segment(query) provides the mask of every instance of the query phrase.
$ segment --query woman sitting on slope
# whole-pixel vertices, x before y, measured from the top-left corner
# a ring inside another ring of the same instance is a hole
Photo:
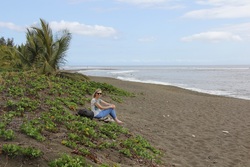
[[[91,109],[94,113],[94,118],[96,118],[98,119],[106,117],[108,115],[109,115],[114,119],[116,123],[120,124],[124,123],[118,119],[116,115],[115,106],[116,105],[112,104],[106,102],[100,98],[102,94],[102,90],[101,89],[97,89],[92,96],[91,105]]]

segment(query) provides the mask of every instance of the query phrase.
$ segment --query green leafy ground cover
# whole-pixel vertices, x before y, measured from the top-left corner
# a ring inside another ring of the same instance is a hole
[[[10,72],[0,72],[0,90],[1,94],[0,99],[0,165],[13,165],[34,166],[34,164],[41,166],[61,167],[62,166],[103,166],[120,166],[134,164],[139,164],[147,166],[156,166],[160,161],[161,154],[160,151],[151,146],[143,137],[135,134],[131,134],[128,130],[114,123],[106,123],[82,117],[76,116],[76,111],[81,108],[88,108],[92,92],[99,87],[103,90],[104,95],[115,101],[121,103],[124,96],[132,98],[133,94],[120,89],[108,84],[89,81],[78,81],[70,79],[53,76],[37,75],[36,73]]]

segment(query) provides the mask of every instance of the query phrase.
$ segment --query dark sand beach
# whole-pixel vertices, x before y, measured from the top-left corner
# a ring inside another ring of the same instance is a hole
[[[164,166],[187,167],[250,167],[250,101],[246,100],[217,96],[194,92],[176,87],[141,83],[122,81],[110,78],[96,77],[91,77],[92,81],[105,82],[128,91],[136,93],[135,97],[124,98],[123,103],[116,103],[118,117],[125,122],[123,126],[140,135],[149,140],[154,147],[161,149],[164,154]]]

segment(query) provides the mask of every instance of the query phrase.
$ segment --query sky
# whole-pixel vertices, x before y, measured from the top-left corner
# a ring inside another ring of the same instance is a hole
[[[40,18],[49,23],[54,35],[63,30],[68,29],[72,33],[72,37],[66,59],[67,61],[66,66],[87,66],[140,65],[250,65],[250,0],[35,0],[1,0],[0,21],[0,37],[9,38],[13,38],[15,44],[19,45],[26,42],[26,38],[27,28],[40,25]]]

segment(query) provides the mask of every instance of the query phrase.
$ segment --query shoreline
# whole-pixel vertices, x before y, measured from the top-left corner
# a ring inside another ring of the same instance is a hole
[[[244,100],[246,100],[250,101],[250,97],[237,96],[229,95],[228,93],[228,95],[220,93],[211,93],[214,92],[220,92],[218,91],[212,91],[204,90],[196,88],[189,88],[176,85],[170,84],[163,82],[154,81],[150,81],[146,82],[148,81],[135,80],[123,79],[110,77],[100,76],[93,76],[85,75],[87,76],[90,78],[96,78],[94,77],[101,78],[107,78],[114,79],[126,82],[134,82],[144,84],[149,84],[158,85],[174,87],[182,89],[199,93],[211,95],[224,97],[233,98]],[[78,72],[80,71],[74,71],[72,72],[76,72],[84,75],[85,74]]]
[[[250,124],[249,120],[250,116],[250,104],[249,100],[206,94],[172,86],[133,82],[129,81],[124,81],[112,78],[88,76],[91,80],[99,82],[104,82],[125,90],[135,93],[136,97],[126,97],[122,103],[116,104],[117,108],[117,116],[126,123],[123,126],[135,133],[143,136],[155,147],[161,150],[164,154],[164,162],[165,166],[179,166],[192,167],[218,166],[222,167],[233,166],[250,166],[250,140],[249,142],[250,135],[249,130]]]
[[[234,65],[226,66],[225,65],[219,66],[205,66],[200,66],[127,66],[123,67],[113,66],[90,66],[84,67],[82,66],[72,67],[71,70],[87,76],[108,77],[126,81],[157,84],[174,86],[193,91],[215,95],[230,97],[241,99],[250,100],[250,90],[247,85],[247,80],[248,77],[244,77],[248,72],[245,70],[249,68],[246,66],[232,66]],[[182,79],[180,77],[184,71],[184,75],[195,75],[199,79],[190,79],[186,78]],[[240,80],[234,80],[228,79],[233,77],[236,78],[240,76],[247,79]],[[144,72],[147,72],[148,68],[152,69],[148,77],[145,77]],[[170,73],[162,78],[161,77],[161,72]],[[200,78],[201,74],[208,75],[208,79],[201,77]],[[229,74],[232,69],[234,73]],[[218,77],[218,79],[214,80],[211,78],[215,78]],[[177,78],[172,76],[177,75]],[[156,76],[151,75],[155,73]],[[240,72],[238,75],[238,70]],[[167,76],[170,78],[165,78]],[[70,69],[70,67],[67,68]],[[217,73],[214,72],[217,71]]]
[[[226,97],[240,99],[245,100],[249,100],[250,102],[250,97],[246,97],[238,96],[228,95],[220,93],[210,93],[213,92],[220,92],[218,91],[212,91],[204,90],[196,88],[192,88],[184,87],[176,85],[166,83],[162,82],[155,81],[150,82],[149,80],[149,82],[137,80],[130,80],[115,78],[112,79],[115,79],[123,81],[132,82],[136,82],[144,84],[151,84],[167,86],[177,87],[178,88],[187,90],[195,92],[200,93],[211,95]],[[104,77],[107,78],[111,78],[113,77]],[[95,76],[98,77],[103,77],[101,76]],[[93,76],[89,76],[87,77],[91,77]]]

